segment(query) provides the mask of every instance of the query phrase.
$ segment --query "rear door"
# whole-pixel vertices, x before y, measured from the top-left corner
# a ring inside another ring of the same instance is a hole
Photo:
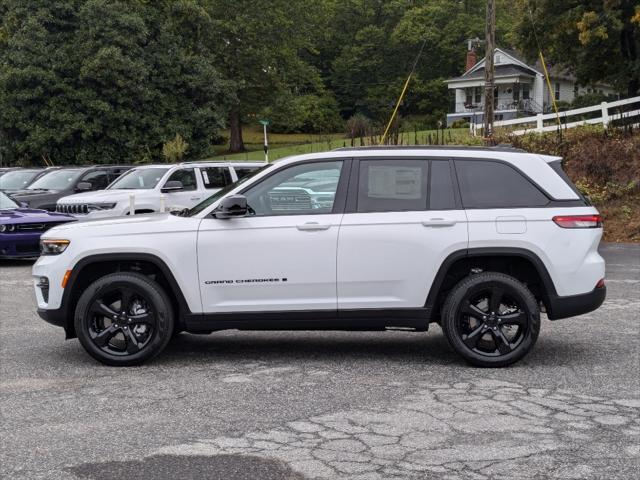
[[[342,310],[420,308],[425,305],[430,286],[442,262],[451,252],[467,248],[468,238],[466,216],[454,187],[452,162],[448,159],[377,158],[356,160],[351,177],[347,207],[339,232],[337,263],[338,308]]]

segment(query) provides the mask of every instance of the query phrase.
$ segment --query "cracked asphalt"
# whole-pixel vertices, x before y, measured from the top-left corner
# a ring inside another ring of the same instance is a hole
[[[553,322],[544,320],[537,346],[524,360],[507,369],[486,370],[468,367],[451,351],[437,325],[428,334],[400,332],[222,332],[204,336],[182,334],[153,362],[138,368],[108,368],[97,363],[85,354],[76,340],[64,341],[62,330],[44,323],[36,316],[28,262],[2,262],[0,270],[0,477],[14,479],[287,479],[412,479],[637,478],[640,462],[640,245],[608,245],[600,247],[607,261],[608,298],[602,307],[589,315]]]

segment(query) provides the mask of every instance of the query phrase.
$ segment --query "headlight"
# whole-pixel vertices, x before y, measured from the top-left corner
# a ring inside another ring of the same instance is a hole
[[[95,203],[93,204],[89,204],[87,208],[88,208],[88,211],[107,210],[113,209],[116,205],[116,203]]]
[[[11,232],[15,231],[15,225],[8,224],[10,225],[0,225],[0,233]]]
[[[40,242],[40,249],[42,255],[57,255],[63,253],[66,249],[70,243],[70,241],[65,239],[42,239]]]

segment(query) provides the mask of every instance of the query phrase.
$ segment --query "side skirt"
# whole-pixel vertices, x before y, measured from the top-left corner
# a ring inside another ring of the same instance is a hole
[[[301,311],[212,313],[202,314],[189,314],[184,317],[185,331],[193,333],[199,333],[230,329],[245,330],[327,330],[350,331],[377,331],[396,328],[420,331],[427,331],[429,322],[429,310],[425,308],[406,308],[398,309],[331,310]]]

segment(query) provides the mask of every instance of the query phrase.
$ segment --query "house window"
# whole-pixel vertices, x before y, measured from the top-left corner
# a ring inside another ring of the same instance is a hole
[[[559,101],[560,99],[560,83],[558,82],[556,83],[555,84],[555,90],[554,97],[556,101]]]
[[[482,92],[482,91],[481,87],[475,87],[474,90],[474,94],[475,98],[474,99],[476,104],[480,104],[482,100],[481,96]]]
[[[522,96],[523,100],[527,100],[530,98],[529,85],[523,85],[522,88]]]
[[[465,105],[471,105],[473,102],[473,89],[471,88],[466,88],[465,91]]]

